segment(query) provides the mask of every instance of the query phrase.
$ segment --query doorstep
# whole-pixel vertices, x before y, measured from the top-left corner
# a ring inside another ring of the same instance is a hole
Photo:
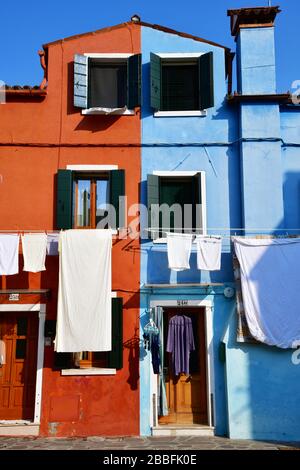
[[[39,424],[34,423],[30,421],[18,420],[0,420],[0,436],[39,436]]]
[[[182,425],[173,424],[171,425],[159,425],[152,428],[152,436],[156,437],[161,436],[207,436],[211,437],[214,436],[214,428],[206,425],[194,425],[196,424]]]

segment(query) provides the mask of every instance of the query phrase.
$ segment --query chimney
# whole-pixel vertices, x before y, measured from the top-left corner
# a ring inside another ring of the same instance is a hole
[[[274,39],[274,24],[277,14],[281,11],[278,6],[269,7],[244,8],[236,10],[228,10],[226,14],[230,17],[231,29],[231,33],[235,38],[237,45],[237,76],[238,92],[245,95],[262,94],[276,94],[275,48]]]

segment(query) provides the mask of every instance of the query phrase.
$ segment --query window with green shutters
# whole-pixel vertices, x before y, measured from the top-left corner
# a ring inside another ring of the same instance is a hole
[[[90,174],[86,172],[82,173],[69,170],[59,170],[57,176],[56,229],[87,228],[109,228],[116,229],[125,227],[125,210],[123,197],[125,196],[125,170],[113,170],[106,172]]]
[[[158,238],[164,238],[165,232],[188,233],[194,232],[201,233],[204,229],[203,215],[204,209],[203,192],[204,194],[204,173],[200,172],[192,176],[168,176],[148,175],[147,182],[147,187],[148,195],[147,199],[148,207],[148,225],[150,237],[154,240]],[[163,217],[164,206],[167,206],[170,210],[165,220]],[[176,216],[172,208],[175,205],[180,208],[179,216]]]
[[[135,54],[126,58],[102,57],[89,57],[84,55],[76,54],[74,58],[74,106],[84,109],[95,108],[124,108],[133,109],[141,105],[141,54]]]
[[[157,54],[151,53],[150,60],[150,65],[151,75],[150,79],[151,93],[151,106],[158,111],[201,111],[214,106],[214,89],[213,66],[213,53],[210,52],[196,57],[170,57],[161,57]]]
[[[123,368],[123,299],[120,297],[112,298],[112,350],[107,352],[90,352],[86,351],[79,353],[54,353],[54,361],[53,365],[54,369],[68,369],[73,368],[86,369],[94,367],[101,368],[109,368],[118,370]]]

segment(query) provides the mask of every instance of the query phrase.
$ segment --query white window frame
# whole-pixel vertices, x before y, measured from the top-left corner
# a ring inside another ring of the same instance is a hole
[[[183,111],[177,110],[179,111],[163,111],[157,110],[159,111],[154,112],[154,117],[203,117],[207,116],[207,110],[193,110]],[[187,59],[185,60],[198,58],[205,53],[199,52],[197,53],[154,53],[162,59]]]
[[[90,367],[92,368],[80,369],[76,368],[64,369],[61,370],[61,376],[80,376],[101,375],[116,375],[116,369],[114,368],[104,368]],[[117,292],[112,290],[111,294],[111,298],[117,298]]]
[[[34,410],[34,416],[33,421],[25,421],[23,422],[33,426],[28,426],[28,430],[22,429],[22,435],[38,435],[41,415],[42,393],[44,358],[44,332],[46,312],[46,304],[42,303],[30,304],[25,304],[16,303],[12,304],[0,304],[0,312],[32,312],[32,315],[38,314],[39,321],[38,324],[37,359],[36,372],[35,401]],[[16,420],[6,420],[7,424],[16,422]],[[0,425],[0,434],[3,432]]]
[[[153,175],[164,177],[190,177],[194,176],[198,173],[202,174],[201,175],[201,184],[202,218],[203,225],[202,228],[202,234],[205,235],[207,234],[207,220],[206,197],[206,175],[205,171],[199,170],[193,171],[153,171]],[[164,237],[155,239],[152,243],[159,244],[166,244],[168,240]]]
[[[117,62],[118,60],[127,59],[135,54],[132,53],[84,53],[83,55],[89,58],[103,59],[104,62],[112,60]],[[100,108],[92,108],[82,109],[81,114],[84,115],[135,115],[135,111],[130,109],[125,110],[121,109],[115,111],[111,114],[104,111],[103,112],[104,108],[98,107]],[[88,76],[89,70],[87,70],[87,84],[88,82]]]
[[[208,418],[208,427],[212,428],[216,428],[216,402],[215,397],[216,393],[215,388],[215,375],[214,362],[213,339],[213,303],[211,300],[203,299],[188,299],[188,307],[205,308],[205,335],[206,367],[207,406]],[[171,300],[162,299],[156,300],[151,300],[150,304],[150,308],[163,307],[174,307],[175,310],[178,305],[178,301],[181,300],[179,296],[177,299]],[[154,374],[152,367],[150,367],[149,388],[150,386],[150,397],[155,396],[155,402],[157,403],[158,396],[157,381],[157,375]],[[157,406],[155,412],[155,423],[153,423],[153,403],[150,399],[150,407],[149,424],[152,429],[158,422]]]

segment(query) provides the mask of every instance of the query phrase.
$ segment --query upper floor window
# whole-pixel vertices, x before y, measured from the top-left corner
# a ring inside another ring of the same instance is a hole
[[[125,171],[116,169],[103,171],[85,172],[67,169],[65,170],[58,170],[57,179],[56,224],[56,229],[87,228],[109,228],[116,229],[125,227],[125,208],[123,203],[125,194]]]
[[[74,58],[74,106],[78,107],[83,109],[83,114],[107,112],[112,110],[121,114],[130,114],[127,110],[131,110],[140,105],[141,91],[140,92],[141,83],[141,55],[139,54],[76,54]]]
[[[159,112],[193,112],[197,115],[201,115],[201,111],[214,106],[213,60],[213,52],[203,54],[155,54],[151,53],[151,106]]]

